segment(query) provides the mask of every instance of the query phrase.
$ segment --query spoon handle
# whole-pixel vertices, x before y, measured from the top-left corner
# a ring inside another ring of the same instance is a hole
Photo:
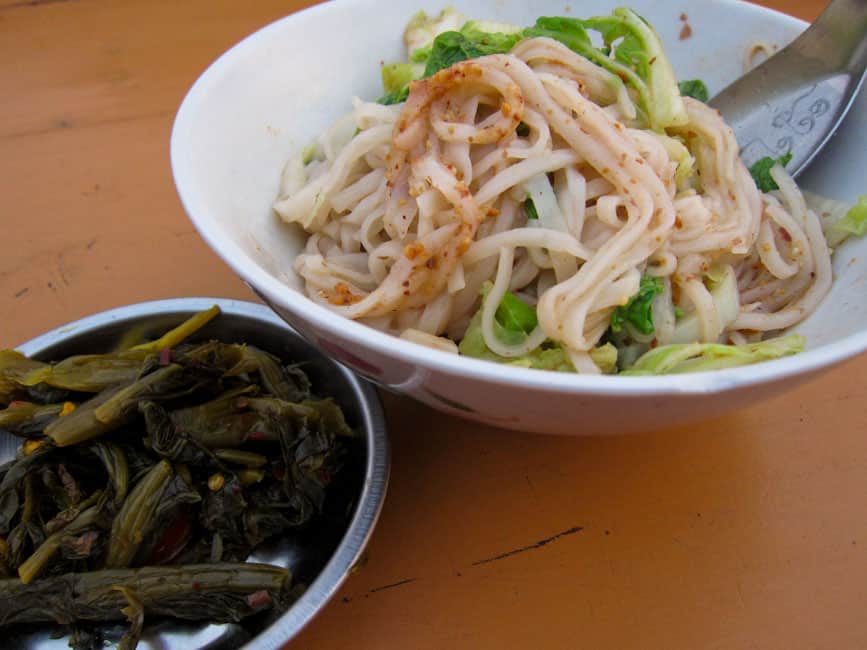
[[[765,156],[777,157],[789,153],[793,156],[787,168],[794,177],[800,173],[832,136],[860,89],[867,67],[867,0],[832,0],[823,13],[797,39],[716,95],[709,103],[717,109],[732,127],[741,149],[741,156],[748,165]]]
[[[829,71],[833,72],[845,70],[856,75],[863,71],[867,65],[867,0],[832,0],[825,10],[807,30],[787,47],[798,52],[804,56],[819,60],[826,64]]]

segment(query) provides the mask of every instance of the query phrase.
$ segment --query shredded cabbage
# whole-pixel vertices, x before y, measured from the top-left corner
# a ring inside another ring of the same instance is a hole
[[[787,356],[804,351],[805,340],[801,335],[791,334],[786,336],[769,339],[756,343],[741,345],[726,345],[714,343],[696,343],[667,345],[655,348],[644,354],[629,368],[619,374],[629,375],[671,374],[715,370],[739,366]]]

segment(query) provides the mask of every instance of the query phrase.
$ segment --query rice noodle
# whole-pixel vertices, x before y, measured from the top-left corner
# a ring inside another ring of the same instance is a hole
[[[640,129],[630,94],[612,89],[607,72],[554,40],[535,38],[522,41],[511,52],[461,62],[413,85],[405,105],[389,107],[354,99],[354,111],[323,136],[316,149],[326,158],[303,168],[294,160],[287,167],[275,210],[285,221],[299,223],[311,236],[294,264],[312,298],[339,313],[429,346],[455,352],[444,335],[457,340],[479,306],[482,283],[494,282],[482,314],[482,331],[488,348],[505,357],[521,356],[549,338],[562,344],[578,372],[598,372],[589,354],[604,335],[614,309],[636,294],[642,274],[662,278],[665,290],[653,305],[664,338],[673,337],[675,307],[691,313],[702,341],[747,341],[758,333],[791,327],[811,312],[831,286],[830,254],[817,216],[807,208],[799,189],[780,166],[771,171],[781,190],[772,195],[761,194],[741,160],[735,137],[716,112],[699,101],[684,98],[689,123],[668,130],[668,136]],[[495,336],[494,312],[506,290],[523,291],[536,306],[539,325],[522,344],[506,345]],[[706,273],[719,266],[737,278],[737,316],[722,315],[705,283]],[[682,141],[694,157],[700,180],[678,190],[677,162],[669,155]],[[540,188],[555,217],[530,223],[522,207],[527,185]],[[358,132],[344,143],[347,120]],[[527,128],[525,136],[516,134],[519,123]]]

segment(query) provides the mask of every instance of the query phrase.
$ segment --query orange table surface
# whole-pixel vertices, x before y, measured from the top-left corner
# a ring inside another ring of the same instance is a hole
[[[393,446],[393,471],[388,497],[363,567],[349,578],[337,596],[291,645],[300,648],[562,648],[867,649],[867,422],[867,356],[861,356],[782,397],[701,425],[616,438],[558,438],[508,432],[439,415],[407,399],[384,395]],[[255,298],[197,236],[177,198],[169,167],[169,135],[174,114],[186,90],[208,63],[246,34],[307,4],[303,1],[170,0],[0,0],[0,347],[8,347],[85,314],[131,302],[175,296],[200,295]],[[773,7],[810,20],[822,10],[822,0],[774,1]]]

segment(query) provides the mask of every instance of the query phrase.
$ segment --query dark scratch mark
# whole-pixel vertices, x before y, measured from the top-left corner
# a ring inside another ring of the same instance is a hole
[[[56,292],[57,290],[55,286],[52,282],[48,281],[46,286],[53,291]]]
[[[397,582],[377,587],[370,589],[368,593],[375,593],[384,590],[393,588],[414,582],[418,579],[415,578],[411,578],[403,580]]]
[[[57,123],[57,127],[63,129],[67,128],[71,128],[73,125],[70,121],[66,120],[59,120]]]
[[[49,127],[35,128],[37,129],[11,133],[4,133],[0,134],[0,140],[11,140],[24,137],[39,136],[52,134],[62,130],[69,130],[73,129],[78,130],[103,127],[132,122],[139,120],[149,120],[166,117],[173,114],[173,111],[165,110],[146,112],[140,114],[126,115],[114,118],[104,119],[98,119],[88,122],[75,124],[68,127],[60,127],[54,124]],[[5,7],[0,7],[0,11],[4,11]],[[60,1],[70,1],[68,0],[57,0]]]
[[[552,542],[562,537],[578,533],[584,529],[580,526],[576,526],[539,541],[532,544],[505,552],[495,556],[477,561],[473,562],[471,566],[476,566],[508,558],[527,551],[539,549]]]
[[[0,10],[6,10],[25,7],[33,7],[43,5],[67,3],[77,1],[75,0],[22,0],[19,2],[11,3],[0,8]]]
[[[29,288],[25,287],[14,294],[14,298],[19,298],[29,292]]]
[[[97,238],[95,237],[88,241],[86,245],[86,249],[88,250],[92,249],[97,242]]]
[[[57,265],[60,277],[64,285],[69,286],[70,284],[66,271],[65,255],[64,251],[58,254],[57,261]]]
[[[342,600],[343,603],[347,603],[351,602],[351,599],[348,597],[343,597]]]

